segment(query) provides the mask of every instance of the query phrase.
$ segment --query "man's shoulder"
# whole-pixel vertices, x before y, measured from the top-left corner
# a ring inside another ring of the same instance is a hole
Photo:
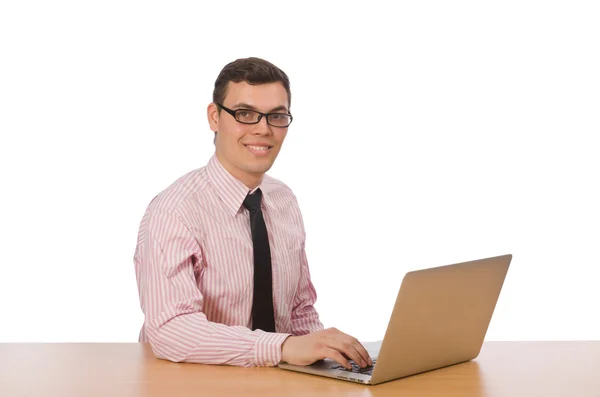
[[[182,213],[185,214],[182,208],[188,208],[183,204],[196,194],[205,190],[206,181],[204,167],[187,172],[178,178],[155,196],[149,203],[141,220],[138,235],[138,240],[135,255],[136,260],[140,260],[139,256],[142,248],[149,239],[156,239],[160,245],[172,238],[171,233],[180,233],[184,224],[182,220]],[[177,223],[176,218],[181,222]]]
[[[201,193],[206,187],[208,180],[206,176],[206,167],[202,167],[188,172],[178,178],[163,190],[158,193],[151,201],[147,210],[173,212],[179,209],[181,205],[193,196]]]
[[[265,174],[263,178],[262,184],[268,186],[268,192],[272,194],[279,194],[288,196],[291,198],[296,199],[295,195],[290,187],[285,183],[280,180],[273,177],[269,175]]]

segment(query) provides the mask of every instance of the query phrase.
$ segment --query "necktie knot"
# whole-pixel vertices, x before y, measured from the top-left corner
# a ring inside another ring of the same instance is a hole
[[[244,207],[251,211],[260,210],[261,206],[262,193],[260,189],[257,189],[254,194],[251,194],[247,195],[243,203]]]

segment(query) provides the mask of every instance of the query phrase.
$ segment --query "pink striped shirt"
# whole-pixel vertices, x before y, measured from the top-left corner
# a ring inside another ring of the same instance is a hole
[[[251,311],[253,292],[253,251],[249,213],[242,205],[249,189],[225,170],[214,154],[208,164],[181,177],[151,201],[141,221],[134,258],[141,308],[146,317],[138,340],[150,343],[156,356],[170,361],[243,366],[275,366],[281,361],[281,346],[288,335],[302,335],[324,329],[315,309],[316,293],[311,281],[305,250],[305,233],[301,213],[295,196],[285,184],[265,174],[260,187],[263,193],[262,211],[268,231],[272,261],[273,293],[276,333],[251,330]]]

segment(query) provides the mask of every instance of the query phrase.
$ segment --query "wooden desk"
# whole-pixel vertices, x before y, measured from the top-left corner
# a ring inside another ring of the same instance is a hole
[[[179,364],[156,359],[146,344],[0,344],[0,397],[46,396],[66,397],[101,396],[123,397],[128,396],[245,396],[328,396],[332,395],[355,396],[492,396],[575,396],[579,397],[600,396],[600,341],[588,342],[486,342],[479,357],[473,361],[374,386],[359,385],[343,381],[290,372],[275,368],[245,368]]]

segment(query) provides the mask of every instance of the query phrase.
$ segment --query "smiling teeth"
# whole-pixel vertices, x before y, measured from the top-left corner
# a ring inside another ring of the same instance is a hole
[[[268,146],[252,146],[248,145],[247,147],[253,150],[260,151],[264,151],[268,150]]]

